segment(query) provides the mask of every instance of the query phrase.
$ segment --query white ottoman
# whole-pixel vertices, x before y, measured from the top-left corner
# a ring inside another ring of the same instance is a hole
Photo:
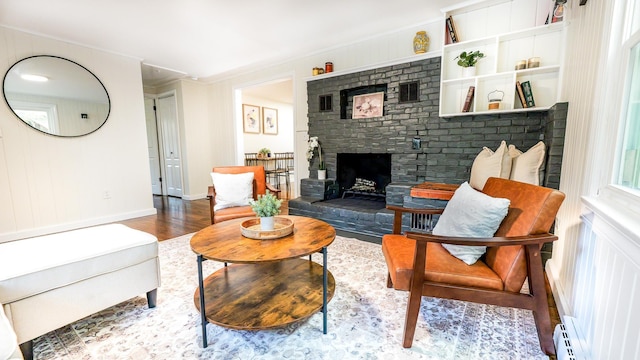
[[[25,239],[0,244],[0,300],[17,336],[23,352],[30,350],[30,341],[34,338],[104,309],[146,292],[149,307],[155,307],[155,299],[160,282],[157,240],[155,236],[118,224],[111,224]]]

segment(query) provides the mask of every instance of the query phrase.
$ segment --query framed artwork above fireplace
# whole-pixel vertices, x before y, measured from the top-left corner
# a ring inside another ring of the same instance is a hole
[[[352,117],[353,119],[379,117],[383,115],[384,96],[384,92],[376,92],[378,93],[373,93],[361,95],[357,95],[353,96],[353,108]]]

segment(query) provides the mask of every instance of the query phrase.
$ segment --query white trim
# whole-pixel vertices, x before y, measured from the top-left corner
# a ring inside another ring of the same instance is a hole
[[[600,218],[621,233],[640,246],[640,216],[640,197],[637,191],[632,190],[617,186],[609,186],[601,189],[599,196],[595,197],[586,196],[582,197],[583,203]]]

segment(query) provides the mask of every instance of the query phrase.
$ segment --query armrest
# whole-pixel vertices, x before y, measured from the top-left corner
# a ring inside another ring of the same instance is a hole
[[[493,247],[504,246],[512,246],[516,245],[523,246],[535,244],[540,245],[549,242],[557,240],[558,237],[549,233],[529,235],[525,236],[509,237],[477,238],[470,238],[443,236],[413,232],[407,232],[406,236],[411,239],[424,243],[431,242],[445,244],[483,246]]]
[[[267,189],[277,197],[280,195],[278,195],[281,191],[281,190],[274,187],[271,184],[267,183],[265,184]]]

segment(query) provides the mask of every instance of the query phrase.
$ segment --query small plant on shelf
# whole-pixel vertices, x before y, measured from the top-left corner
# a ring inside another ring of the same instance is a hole
[[[478,51],[472,51],[468,52],[464,51],[453,60],[458,59],[457,64],[462,67],[472,67],[476,65],[477,61],[485,56],[482,52]]]
[[[271,152],[270,149],[266,148],[263,148],[258,151],[258,157],[262,158],[266,158],[269,157]]]
[[[280,213],[280,209],[282,200],[278,198],[267,189],[265,195],[258,195],[258,200],[250,200],[250,205],[255,214],[259,217],[271,217],[276,215]]]

